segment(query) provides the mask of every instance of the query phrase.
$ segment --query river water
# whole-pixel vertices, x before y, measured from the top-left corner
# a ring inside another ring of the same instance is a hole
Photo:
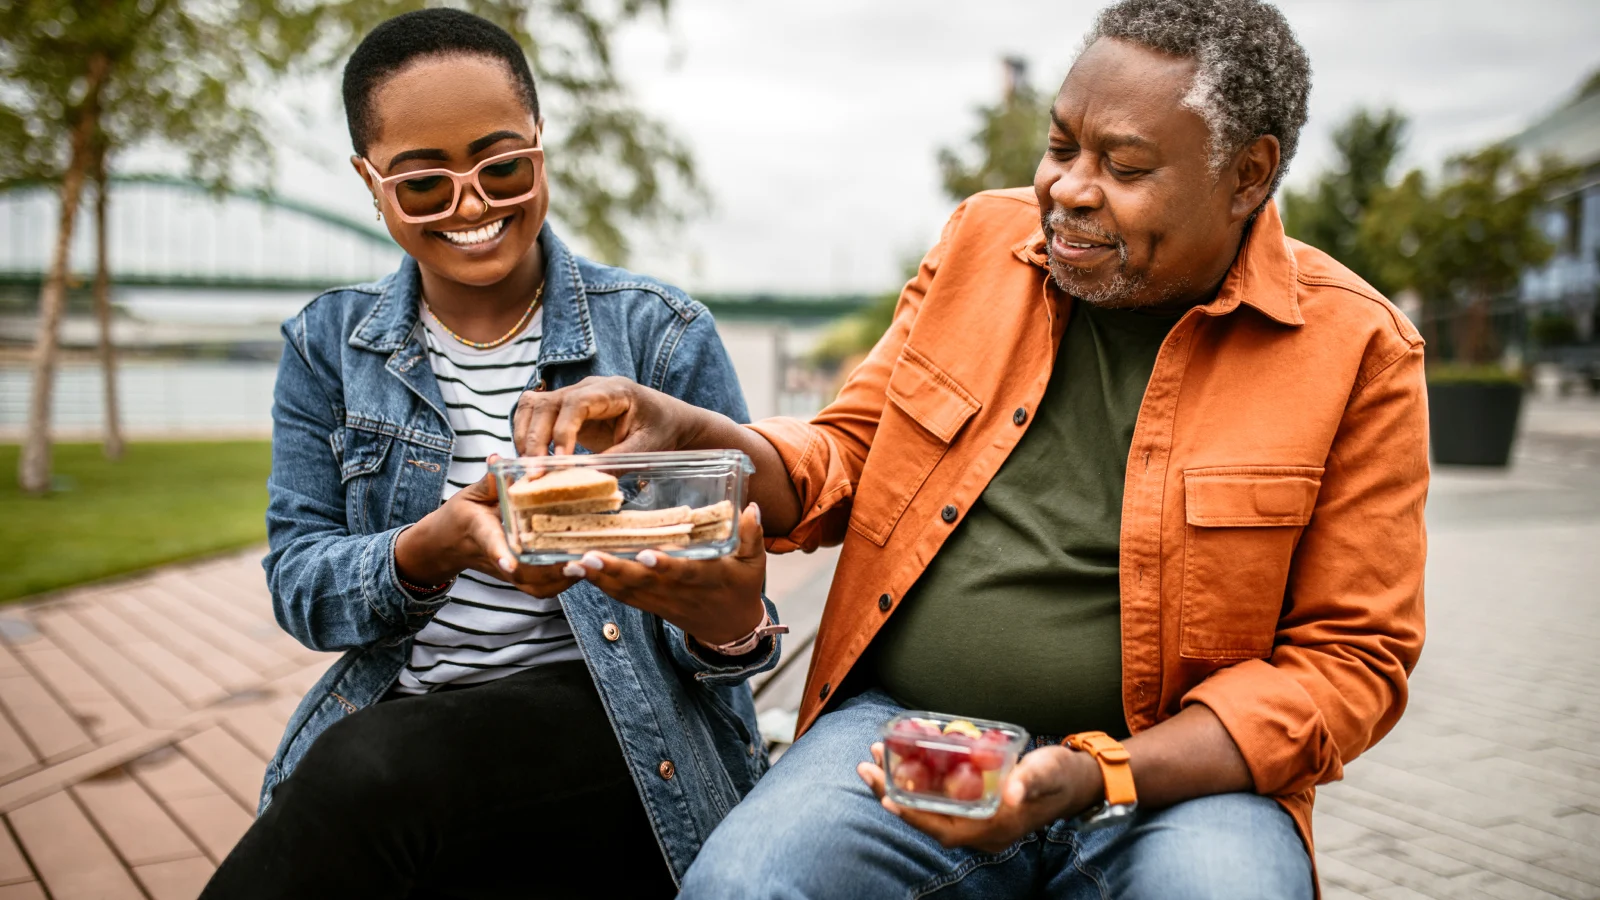
[[[270,435],[270,418],[276,363],[264,361],[133,357],[119,363],[118,376],[124,430],[132,437],[186,437],[208,435]],[[817,392],[795,389],[787,370],[815,339],[818,329],[792,329],[779,325],[748,323],[718,323],[718,327],[741,382],[754,419],[776,414],[807,415],[822,404]],[[53,428],[59,439],[96,439],[104,418],[103,388],[98,364],[76,361],[63,364],[58,373],[52,413]],[[31,374],[26,361],[14,359],[0,362],[0,441],[11,442],[19,439],[27,420]]]

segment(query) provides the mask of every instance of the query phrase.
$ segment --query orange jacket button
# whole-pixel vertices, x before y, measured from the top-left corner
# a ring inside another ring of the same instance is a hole
[[[878,602],[878,606],[881,612],[888,612],[891,608],[893,600],[890,594],[885,593],[880,596]]]
[[[1026,423],[1028,416],[1026,409],[1019,407],[1014,411],[1012,419],[1015,425],[1021,426]]]
[[[959,516],[959,511],[955,505],[946,505],[941,511],[941,517],[945,523],[955,523]]]
[[[831,684],[825,683],[821,688],[819,692],[819,700],[826,700],[830,692]]]

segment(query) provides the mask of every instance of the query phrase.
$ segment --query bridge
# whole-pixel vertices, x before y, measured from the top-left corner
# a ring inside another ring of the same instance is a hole
[[[299,302],[327,287],[372,280],[394,269],[401,252],[381,225],[268,191],[233,188],[217,190],[195,181],[170,175],[142,174],[113,177],[111,187],[108,252],[118,303],[126,298],[194,291],[217,300],[259,300],[263,294],[292,294]],[[0,311],[18,311],[34,304],[54,247],[58,202],[53,184],[28,184],[0,192]],[[700,296],[719,318],[815,323],[853,312],[871,299],[861,295],[820,296],[749,293]],[[81,293],[93,280],[95,251],[89,205],[81,210],[70,253],[72,288]]]
[[[111,181],[108,228],[115,344],[129,353],[119,375],[125,401],[124,419],[134,435],[208,431],[266,432],[273,366],[281,347],[278,324],[327,287],[373,280],[395,269],[402,252],[378,222],[353,218],[301,200],[262,190],[214,190],[194,181],[163,174],[117,176]],[[803,359],[830,323],[861,308],[872,299],[861,295],[811,296],[753,293],[697,295],[714,312],[754,413],[808,412],[820,403],[824,390],[804,370]],[[27,184],[0,191],[0,439],[15,438],[27,416],[27,352],[35,339],[38,297],[54,246],[58,202],[53,184]],[[68,307],[59,337],[66,351],[52,420],[63,435],[93,436],[103,419],[97,366],[90,352],[99,339],[90,296],[95,256],[92,204],[82,207],[71,247]]]

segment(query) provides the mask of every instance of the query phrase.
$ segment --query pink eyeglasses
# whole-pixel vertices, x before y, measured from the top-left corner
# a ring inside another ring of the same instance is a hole
[[[465,174],[442,168],[423,169],[385,177],[363,156],[363,162],[401,220],[414,225],[447,218],[454,213],[461,198],[463,186],[471,185],[490,208],[510,206],[526,201],[538,192],[544,158],[542,148],[534,147],[507,152],[483,160]]]

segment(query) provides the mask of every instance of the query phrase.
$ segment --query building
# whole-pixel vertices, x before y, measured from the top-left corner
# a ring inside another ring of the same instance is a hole
[[[1524,274],[1520,298],[1528,305],[1571,317],[1581,341],[1594,341],[1597,337],[1596,306],[1600,296],[1600,75],[1595,76],[1578,99],[1554,111],[1511,140],[1511,144],[1530,158],[1552,155],[1577,168],[1581,174],[1567,194],[1554,198],[1541,214],[1541,226],[1556,248],[1556,255],[1547,265]]]

